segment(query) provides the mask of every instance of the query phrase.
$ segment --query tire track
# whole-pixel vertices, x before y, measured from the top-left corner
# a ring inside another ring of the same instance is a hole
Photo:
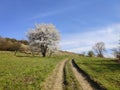
[[[70,62],[72,69],[73,72],[80,85],[82,89],[83,90],[94,90],[94,89],[86,79],[86,77],[85,77],[80,73],[79,73],[73,65],[72,62]]]
[[[79,71],[79,67],[74,65],[78,65],[74,63],[76,62],[71,61],[70,59],[69,63],[66,58],[65,60],[64,60],[57,64],[55,68],[51,74],[45,81],[42,86],[42,89],[40,90],[105,90],[107,89],[99,88],[101,87],[97,84],[92,82],[92,80],[88,80],[88,77],[86,75],[85,76],[83,72]],[[70,81],[67,81],[68,77]],[[67,68],[67,69],[64,68],[68,67]],[[68,73],[71,72],[73,73]]]
[[[83,90],[108,90],[106,88],[102,87],[96,82],[92,80],[88,74],[78,67],[74,60],[72,58],[71,65],[72,69],[80,85],[82,89]]]
[[[42,87],[42,90],[63,90],[63,70],[65,63],[67,60],[66,59],[62,61],[55,67],[55,70],[54,68],[53,72],[50,77],[48,77]]]
[[[73,71],[72,70],[71,63],[70,65],[70,60],[68,61],[66,61],[64,69],[64,85],[63,90],[82,90],[75,76]]]

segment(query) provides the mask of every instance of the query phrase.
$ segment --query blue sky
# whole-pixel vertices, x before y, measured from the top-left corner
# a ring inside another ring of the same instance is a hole
[[[114,47],[117,46],[117,40],[119,39],[120,27],[120,0],[0,0],[0,36],[13,38],[20,39],[26,39],[26,32],[31,28],[33,28],[35,23],[53,23],[59,31],[61,34],[61,40],[60,44],[62,50],[73,51],[79,53],[90,50],[93,45],[97,42],[102,41],[104,41],[107,46],[105,46],[109,49]]]

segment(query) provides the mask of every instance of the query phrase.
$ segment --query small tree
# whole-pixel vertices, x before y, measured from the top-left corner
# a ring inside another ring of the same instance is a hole
[[[96,46],[93,46],[94,51],[96,52],[98,57],[104,57],[103,53],[105,50],[105,46],[104,42],[98,42],[94,45]]]
[[[59,33],[53,24],[37,24],[36,26],[35,24],[35,29],[29,31],[27,35],[27,36],[29,40],[29,45],[34,48],[38,48],[36,49],[41,52],[43,57],[45,57],[47,52],[49,51],[47,50],[55,50],[59,49],[57,48],[59,43],[60,38],[60,34]],[[56,49],[54,49],[55,47]]]
[[[119,46],[116,48],[112,49],[113,51],[114,56],[119,59],[119,63],[120,61],[120,39],[119,41]]]
[[[113,52],[114,56],[120,60],[120,50],[118,48],[114,48],[116,49],[113,49]]]
[[[93,57],[94,56],[94,52],[93,51],[89,51],[88,54],[89,57]]]
[[[21,44],[18,42],[14,42],[12,46],[13,48],[12,47],[13,51],[15,51],[14,55],[16,55],[17,51],[19,51]]]

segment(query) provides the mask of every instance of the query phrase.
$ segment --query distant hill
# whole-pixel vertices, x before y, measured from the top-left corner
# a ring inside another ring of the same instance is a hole
[[[12,38],[8,38],[0,37],[0,50],[3,51],[14,51],[19,50],[22,44],[27,45],[28,45],[28,41],[26,40],[19,40]]]

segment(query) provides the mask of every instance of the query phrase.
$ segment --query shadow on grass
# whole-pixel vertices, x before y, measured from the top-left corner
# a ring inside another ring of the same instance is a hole
[[[101,61],[96,61],[88,63],[78,63],[82,65],[89,66],[91,68],[96,70],[98,68],[102,70],[103,69],[105,69],[109,71],[113,71],[120,70],[120,64],[113,60],[108,60],[104,61],[105,60]]]
[[[23,55],[16,55],[16,57],[42,57],[40,56],[33,56],[25,55],[27,56]]]
[[[95,65],[100,65],[98,66],[102,68],[103,67],[104,67],[108,69],[109,70],[113,71],[120,70],[120,64],[97,64]]]
[[[115,59],[111,60],[91,60],[94,62],[107,62],[108,63],[113,62],[118,63],[119,60]]]

